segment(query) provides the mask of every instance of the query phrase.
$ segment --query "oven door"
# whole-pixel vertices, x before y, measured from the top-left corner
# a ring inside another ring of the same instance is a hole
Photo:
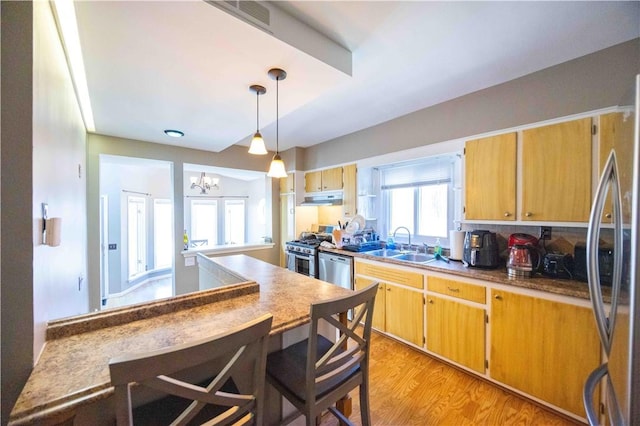
[[[305,275],[312,277],[316,277],[316,273],[315,256],[311,254],[287,251],[287,269]]]

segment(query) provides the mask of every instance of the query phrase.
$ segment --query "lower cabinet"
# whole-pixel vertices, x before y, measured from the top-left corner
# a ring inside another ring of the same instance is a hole
[[[385,320],[385,283],[379,283],[377,294],[374,306],[374,310],[372,324],[373,328],[383,331],[386,331]],[[359,290],[367,287],[375,282],[372,280],[360,277],[355,277],[354,286],[355,290]]]
[[[427,296],[427,349],[431,351],[480,373],[485,374],[485,310],[453,301],[433,296]]]
[[[494,379],[585,418],[582,400],[582,391],[586,378],[600,363],[600,345],[592,313],[589,308],[494,289],[491,293],[491,344],[489,366],[490,376]]]

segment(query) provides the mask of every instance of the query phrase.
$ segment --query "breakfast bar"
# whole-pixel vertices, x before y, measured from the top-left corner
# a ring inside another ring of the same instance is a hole
[[[139,305],[73,317],[51,322],[47,331],[47,342],[11,414],[9,425],[70,423],[90,420],[92,424],[109,424],[113,422],[112,389],[108,365],[110,358],[124,353],[149,351],[184,343],[220,333],[267,313],[274,315],[270,337],[278,344],[283,334],[309,322],[309,308],[312,303],[346,295],[349,290],[275,266],[245,255],[210,258],[216,266],[242,277],[247,281],[224,287]]]

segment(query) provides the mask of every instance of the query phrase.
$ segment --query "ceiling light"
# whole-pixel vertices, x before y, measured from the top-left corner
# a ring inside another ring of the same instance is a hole
[[[279,114],[278,110],[279,98],[279,81],[284,80],[287,75],[285,71],[277,68],[273,68],[268,71],[268,74],[271,78],[276,80],[276,153],[272,160],[267,176],[279,178],[287,177],[287,175],[284,163],[279,154]]]
[[[178,138],[185,136],[183,135],[185,134],[181,131],[172,129],[167,129],[163,132],[167,135],[171,137]]]
[[[256,103],[257,107],[256,111],[256,131],[252,139],[250,147],[248,153],[258,155],[263,155],[267,154],[267,152],[264,141],[261,134],[259,130],[259,96],[266,93],[266,89],[262,86],[258,85],[251,85],[249,90],[256,93]]]
[[[191,177],[190,180],[191,184],[190,188],[192,189],[199,188],[201,194],[207,194],[208,191],[212,189],[219,189],[219,178],[211,178],[206,176],[204,171],[202,172],[199,179],[196,177]]]

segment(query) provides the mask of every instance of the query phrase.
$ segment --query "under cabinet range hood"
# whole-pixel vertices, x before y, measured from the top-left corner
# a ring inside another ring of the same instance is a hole
[[[333,206],[342,205],[342,196],[333,194],[331,195],[325,194],[327,195],[320,195],[305,197],[303,202],[300,203],[301,206]]]

